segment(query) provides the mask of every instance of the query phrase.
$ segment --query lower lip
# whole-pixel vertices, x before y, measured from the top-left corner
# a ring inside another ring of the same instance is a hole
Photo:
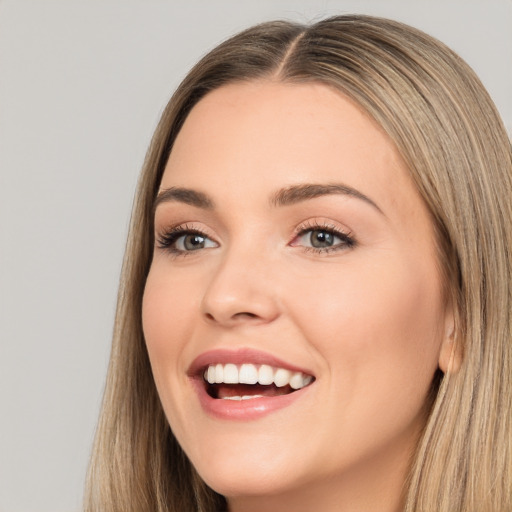
[[[258,419],[291,405],[304,396],[311,385],[285,395],[258,398],[242,400],[216,399],[211,397],[206,391],[204,383],[201,379],[193,378],[192,381],[199,399],[201,406],[206,413],[217,418],[227,420],[241,420],[249,421]]]

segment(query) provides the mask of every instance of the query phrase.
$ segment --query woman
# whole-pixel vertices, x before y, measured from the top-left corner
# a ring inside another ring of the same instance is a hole
[[[241,33],[212,50],[185,78],[165,110],[150,147],[138,191],[124,265],[109,376],[89,476],[87,510],[157,511],[347,510],[476,512],[511,510],[511,232],[512,161],[509,140],[491,100],[470,68],[442,44],[414,29],[389,20],[360,16],[339,16],[306,27],[288,22],[265,23]]]

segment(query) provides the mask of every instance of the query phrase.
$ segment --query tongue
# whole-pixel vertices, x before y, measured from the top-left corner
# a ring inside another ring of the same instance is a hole
[[[257,384],[253,385],[245,384],[215,384],[209,386],[208,392],[212,396],[219,399],[236,396],[243,396],[260,395],[268,397],[279,396],[290,393],[292,390],[289,385],[279,388],[274,385],[261,385]]]

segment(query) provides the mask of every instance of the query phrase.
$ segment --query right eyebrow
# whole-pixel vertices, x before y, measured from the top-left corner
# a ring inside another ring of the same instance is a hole
[[[207,194],[191,189],[180,187],[169,187],[171,188],[164,189],[159,192],[153,204],[153,212],[161,204],[167,202],[179,202],[200,208],[210,210],[214,208],[214,202]]]

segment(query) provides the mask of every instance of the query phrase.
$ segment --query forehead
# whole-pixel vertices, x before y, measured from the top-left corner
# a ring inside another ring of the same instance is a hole
[[[381,202],[384,210],[400,204],[400,209],[417,209],[422,201],[413,185],[408,171],[390,139],[371,117],[352,101],[335,89],[319,83],[293,84],[269,81],[254,81],[226,85],[210,93],[192,109],[177,137],[166,167],[161,187],[184,186],[217,193],[240,195],[250,190],[252,195],[268,194],[269,190],[293,184],[316,182],[342,182]]]
[[[260,150],[272,149],[271,158],[285,157],[310,162],[313,158],[320,162],[333,154],[342,161],[349,153],[352,160],[358,157],[386,157],[396,159],[396,154],[388,137],[368,115],[341,93],[325,85],[316,83],[295,84],[267,81],[253,81],[226,85],[210,93],[191,110],[176,140],[171,157],[175,161],[182,158],[193,159],[202,155],[181,152],[182,146],[199,145],[208,150],[209,157],[236,158],[238,150],[248,152],[254,147],[253,156]],[[259,160],[264,160],[267,154],[261,151]]]

